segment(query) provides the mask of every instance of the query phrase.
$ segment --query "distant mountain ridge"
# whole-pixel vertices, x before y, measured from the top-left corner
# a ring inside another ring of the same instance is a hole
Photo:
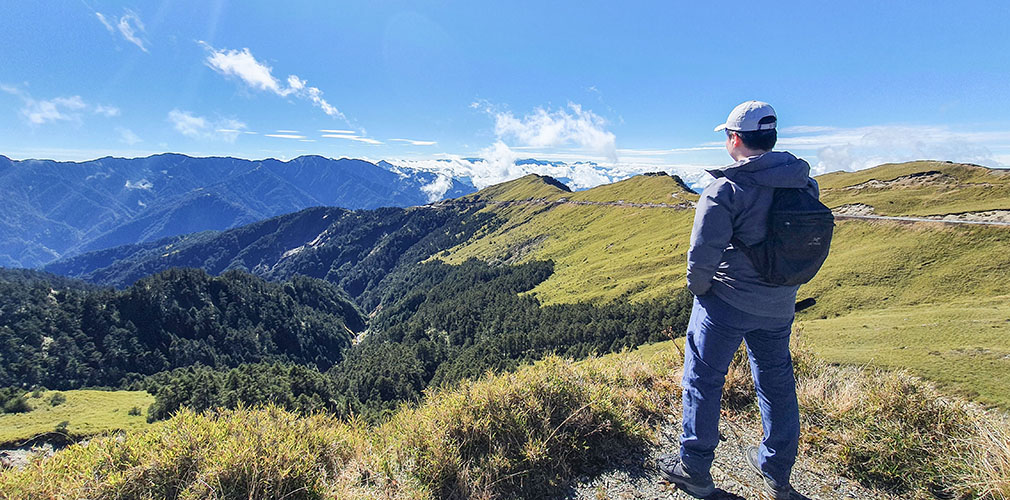
[[[0,266],[37,267],[61,258],[120,245],[148,242],[177,235],[209,230],[223,230],[315,206],[335,206],[351,209],[369,209],[387,206],[406,207],[468,194],[476,190],[464,181],[442,178],[438,174],[400,168],[394,170],[359,159],[331,159],[318,156],[302,156],[289,161],[270,159],[254,161],[228,157],[199,158],[168,153],[141,158],[104,158],[83,162],[59,162],[48,160],[12,160],[0,155],[0,194],[6,202],[0,207]]]

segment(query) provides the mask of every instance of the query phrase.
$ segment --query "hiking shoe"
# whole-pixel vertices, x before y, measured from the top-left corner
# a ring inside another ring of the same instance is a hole
[[[783,485],[778,485],[771,479],[762,472],[759,462],[759,448],[756,446],[748,446],[744,451],[746,460],[753,470],[761,476],[762,480],[762,493],[772,500],[799,500],[807,498],[797,493],[789,484]]]
[[[675,485],[689,494],[697,498],[704,498],[709,496],[716,490],[711,476],[701,477],[693,477],[685,470],[678,454],[664,454],[657,459],[657,467],[662,476],[666,478],[669,482]]]

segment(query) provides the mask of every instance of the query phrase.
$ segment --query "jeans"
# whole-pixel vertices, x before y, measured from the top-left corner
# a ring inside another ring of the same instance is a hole
[[[791,472],[797,454],[800,426],[792,362],[789,347],[792,318],[771,318],[746,313],[727,304],[712,293],[695,298],[686,338],[683,384],[683,430],[680,453],[682,464],[691,475],[708,476],[719,439],[718,425],[722,391],[729,365],[741,341],[745,340],[763,424],[763,438],[759,451],[759,461],[762,472],[778,485],[788,485]]]

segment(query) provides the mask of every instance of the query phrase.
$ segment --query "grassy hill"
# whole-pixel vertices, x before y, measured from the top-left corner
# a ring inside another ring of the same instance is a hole
[[[621,297],[642,300],[672,295],[683,286],[688,245],[694,210],[682,208],[649,208],[630,205],[656,203],[675,205],[698,199],[678,178],[665,175],[638,176],[611,184],[575,193],[558,190],[537,176],[529,176],[495,186],[492,197],[497,201],[529,199],[529,193],[542,193],[546,199],[558,201],[563,198],[572,203],[489,205],[483,210],[497,215],[496,224],[439,257],[450,263],[460,263],[469,258],[510,263],[519,263],[534,260],[554,260],[556,273],[532,291],[542,303],[603,302]],[[580,204],[574,202],[611,203],[625,201],[626,206]],[[484,196],[486,189],[473,196]]]
[[[798,321],[813,350],[828,361],[907,368],[981,401],[1010,409],[1010,389],[1000,382],[1010,375],[1010,323],[1004,308],[977,306],[1010,295],[1010,227],[839,220],[830,256],[818,276],[800,289],[799,298],[813,297],[817,304],[799,314]],[[672,200],[694,200],[698,198],[669,176],[642,176],[576,193],[564,193],[534,175],[493,187],[495,201],[530,199],[532,192],[556,202],[551,204],[529,203],[487,205],[484,211],[495,214],[499,222],[438,257],[453,264],[472,258],[510,263],[553,259],[556,273],[531,291],[544,303],[604,302],[622,297],[638,301],[669,295],[683,286],[693,209],[634,207],[629,203],[668,203]],[[885,165],[860,172],[827,174],[818,178],[828,206],[858,203],[874,206],[879,215],[929,215],[1010,207],[1010,172],[935,161]],[[907,315],[914,311],[914,324],[937,324],[936,328],[897,328],[880,318]],[[628,202],[626,206],[556,203],[562,198],[573,201]],[[905,177],[919,180],[848,189],[875,180],[891,181]],[[953,321],[964,310],[973,311],[971,320]],[[850,325],[859,325],[856,332],[840,335]],[[962,350],[986,354],[965,357]]]
[[[975,165],[928,161],[918,161],[896,164],[887,164],[856,172],[839,172],[827,174],[817,177],[822,190],[822,201],[831,208],[857,203],[872,206],[875,214],[893,216],[900,215],[923,216],[1010,209],[1010,170],[992,169]]]
[[[66,427],[60,432],[76,438],[122,430],[133,431],[145,428],[149,425],[145,417],[147,409],[154,401],[154,396],[144,391],[117,391],[72,390],[59,392],[67,398],[64,403],[56,406],[50,405],[50,399],[57,391],[44,391],[37,397],[28,398],[33,410],[27,413],[11,414],[0,414],[0,444],[15,444],[26,441],[40,435],[53,432],[61,423],[66,422]],[[140,411],[134,415],[129,414],[135,407]]]

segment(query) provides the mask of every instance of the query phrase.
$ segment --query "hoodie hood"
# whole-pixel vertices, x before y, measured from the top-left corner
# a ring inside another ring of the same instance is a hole
[[[804,160],[796,157],[788,152],[780,152],[772,151],[753,158],[742,160],[728,166],[706,170],[716,178],[724,177],[739,184],[756,185],[777,188],[803,188],[807,186],[809,181],[810,165]]]

